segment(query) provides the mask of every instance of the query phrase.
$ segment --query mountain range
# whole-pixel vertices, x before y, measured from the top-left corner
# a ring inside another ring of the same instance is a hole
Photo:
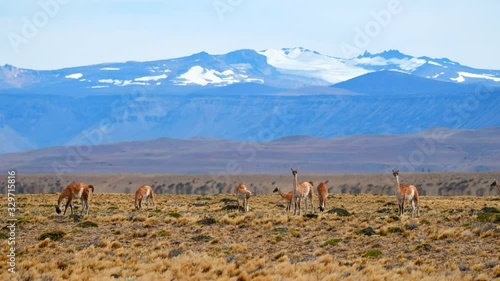
[[[146,62],[129,61],[122,63],[109,63],[52,70],[40,70],[24,69],[9,65],[0,66],[0,90],[16,92],[18,91],[70,95],[127,91],[134,86],[143,86],[150,92],[166,94],[171,93],[185,93],[213,87],[218,87],[236,84],[255,83],[277,88],[288,89],[315,86],[326,86],[345,81],[371,72],[386,71],[396,71],[438,81],[462,83],[478,83],[496,85],[500,82],[500,70],[477,69],[461,65],[446,58],[435,59],[427,57],[414,57],[403,54],[396,50],[391,50],[376,54],[366,52],[358,57],[347,59],[329,56],[303,48],[298,48],[270,49],[261,51],[249,50],[239,50],[221,55],[213,55],[203,52],[180,58]]]
[[[305,173],[327,174],[334,173],[386,173],[396,167],[405,172],[494,171],[500,170],[499,156],[500,152],[500,126],[475,130],[452,130],[444,128],[435,128],[415,134],[399,135],[358,135],[330,138],[319,138],[307,136],[291,136],[263,142],[226,140],[206,138],[195,138],[187,140],[164,138],[143,141],[121,142],[91,146],[87,145],[60,146],[3,155],[0,164],[0,169],[7,170],[16,169],[20,174],[35,173],[63,174],[108,173],[210,174],[222,178],[242,174],[281,174],[289,172],[290,167],[299,167]]]
[[[8,65],[0,66],[0,153],[9,153],[62,145],[92,144],[97,145],[115,142],[134,141],[161,138],[189,139],[198,137],[260,142],[297,135],[326,138],[362,134],[403,134],[416,133],[434,127],[461,129],[477,129],[500,125],[500,71],[471,68],[445,58],[413,57],[394,50],[373,54],[366,52],[358,57],[346,59],[329,56],[303,48],[257,50],[245,49],[219,55],[213,55],[203,52],[186,57],[147,62],[109,63],[52,70],[23,69]]]

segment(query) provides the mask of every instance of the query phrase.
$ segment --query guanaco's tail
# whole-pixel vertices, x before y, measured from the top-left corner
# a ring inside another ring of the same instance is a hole
[[[94,189],[93,185],[89,185],[88,188],[91,189],[92,189],[92,193],[94,193]]]

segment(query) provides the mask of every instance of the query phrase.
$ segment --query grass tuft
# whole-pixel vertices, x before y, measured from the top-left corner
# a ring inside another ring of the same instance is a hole
[[[159,230],[161,231],[158,231],[157,235],[161,237],[164,237],[169,236],[172,234],[168,231],[164,230]]]
[[[66,234],[64,231],[60,230],[54,230],[56,231],[45,232],[40,235],[37,239],[40,240],[44,240],[47,238],[48,238],[53,241],[57,241],[62,240],[62,239]]]
[[[400,221],[400,217],[399,216],[391,215],[393,216],[389,216],[389,219],[392,221]]]
[[[28,223],[33,222],[33,218],[27,217],[21,217],[19,218],[18,218],[16,222],[19,224],[22,223]]]
[[[481,213],[477,215],[477,216],[476,220],[480,222],[500,223],[500,210],[496,208],[492,207],[484,207],[481,211]]]
[[[176,218],[180,218],[181,216],[181,214],[176,212],[172,212],[168,213],[168,216]]]
[[[281,251],[277,253],[273,256],[274,261],[275,260],[277,260],[284,256],[286,256],[286,252],[285,251]]]
[[[226,211],[236,210],[240,210],[242,208],[240,208],[236,205],[229,204],[224,206],[221,209],[221,210]]]
[[[346,210],[342,208],[335,208],[328,211],[329,214],[337,214],[339,216],[350,216],[351,214]]]
[[[377,258],[381,256],[382,254],[382,252],[378,250],[371,250],[362,255],[362,257],[370,257]]]
[[[432,249],[431,245],[426,243],[421,243],[423,244],[420,244],[416,246],[415,246],[414,250],[421,250],[430,251]]]
[[[323,243],[323,246],[335,246],[340,242],[343,240],[339,238],[333,238],[328,240]]]
[[[173,249],[169,251],[168,256],[168,258],[172,258],[176,257],[180,255],[184,252],[182,249],[176,248],[178,249]]]
[[[197,224],[205,225],[209,225],[214,224],[217,222],[214,218],[208,217],[205,218],[197,221]]]
[[[399,227],[389,227],[388,232],[391,233],[401,233],[404,231]]]
[[[500,213],[500,209],[493,207],[485,207],[481,209],[481,213]]]
[[[0,239],[7,239],[10,237],[8,235],[3,232],[0,232]]]
[[[285,233],[289,231],[290,230],[286,227],[277,227],[279,228],[275,228],[274,227],[273,232]]]
[[[426,219],[422,219],[421,222],[421,223],[425,225],[429,225],[432,223],[430,221]]]
[[[314,218],[318,218],[318,215],[316,214],[305,214],[304,217],[306,218],[313,219]]]
[[[411,223],[407,223],[405,226],[406,229],[409,230],[417,230],[418,228],[418,224],[415,222],[409,222]]]
[[[366,228],[365,228],[359,231],[356,231],[355,234],[359,235],[363,235],[370,236],[376,234],[376,233],[372,227],[368,227]]]
[[[94,227],[98,227],[98,224],[90,221],[83,221],[85,222],[81,222],[76,225],[78,227],[85,228]]]
[[[208,242],[214,239],[214,238],[208,235],[200,235],[192,237],[192,240],[202,242]]]

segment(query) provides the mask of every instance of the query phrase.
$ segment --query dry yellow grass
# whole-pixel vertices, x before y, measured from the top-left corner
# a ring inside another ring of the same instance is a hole
[[[261,280],[491,280],[500,277],[500,227],[497,221],[485,222],[477,221],[483,207],[500,208],[499,196],[471,197],[466,196],[446,197],[422,196],[421,201],[421,217],[412,219],[406,215],[399,219],[395,196],[360,194],[332,194],[327,200],[328,209],[345,208],[351,216],[342,216],[325,212],[313,217],[286,215],[281,198],[272,193],[250,197],[250,213],[241,213],[236,210],[236,197],[232,194],[204,195],[157,195],[156,200],[159,211],[135,211],[133,194],[112,194],[98,193],[91,196],[89,215],[79,222],[56,214],[54,208],[58,194],[18,195],[17,263],[16,274],[7,273],[7,257],[3,253],[0,258],[0,280]],[[61,240],[54,241],[49,238],[38,240],[42,233],[59,230],[65,233]],[[0,240],[2,249],[7,249],[7,240]],[[316,211],[319,201],[315,198]]]

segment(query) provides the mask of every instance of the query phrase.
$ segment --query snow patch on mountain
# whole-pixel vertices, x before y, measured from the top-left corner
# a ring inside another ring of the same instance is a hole
[[[99,79],[98,82],[101,83],[117,84],[121,84],[121,81],[120,80],[106,79]]]
[[[116,71],[120,70],[120,68],[112,67],[104,67],[106,68],[102,68],[99,70],[110,71]]]
[[[347,80],[370,72],[349,62],[349,61],[320,54],[320,53],[297,47],[298,48],[282,49],[267,49],[258,53],[267,57],[267,63],[277,68],[280,72],[292,74],[299,74],[303,76],[310,77],[319,78],[330,83],[335,83]]]
[[[465,72],[458,72],[458,77],[454,78],[450,78],[450,80],[460,83],[465,81],[467,79],[466,78],[485,79],[491,80],[495,82],[500,82],[500,78],[496,77],[492,76],[494,75],[484,74],[477,74]]]
[[[66,75],[65,78],[72,79],[79,79],[84,76],[83,75],[82,73],[73,73],[75,74]]]
[[[99,79],[98,82],[104,84],[112,84],[116,86],[138,85],[147,85],[149,84],[145,83],[153,80],[145,80],[137,81],[129,80],[109,79]],[[99,86],[91,87],[92,88],[100,88],[104,87],[104,86],[100,87]],[[146,82],[142,82],[142,81],[146,81]],[[105,86],[105,87],[109,87],[107,86]]]
[[[439,76],[444,74],[444,72],[440,72],[440,73],[433,75],[432,78],[434,78],[434,79],[438,77],[439,77]]]
[[[410,72],[413,71],[427,62],[426,60],[417,58],[391,58],[389,59],[378,56],[373,57],[367,57],[355,58],[352,60],[355,65],[361,66],[365,65],[376,66],[383,66],[396,65],[402,70]]]
[[[246,82],[249,78],[243,77],[246,75],[237,75],[233,70],[229,69],[220,72],[216,70],[212,69],[207,69],[197,65],[192,67],[186,72],[182,74],[177,77],[177,84],[180,85],[196,84],[204,86],[208,84],[227,85],[244,81]]]
[[[142,82],[151,81],[156,81],[161,79],[165,79],[169,76],[164,73],[163,74],[154,76],[146,76],[133,79],[136,81],[144,81]]]
[[[427,61],[427,63],[438,66],[444,66],[436,62],[432,61]]]

